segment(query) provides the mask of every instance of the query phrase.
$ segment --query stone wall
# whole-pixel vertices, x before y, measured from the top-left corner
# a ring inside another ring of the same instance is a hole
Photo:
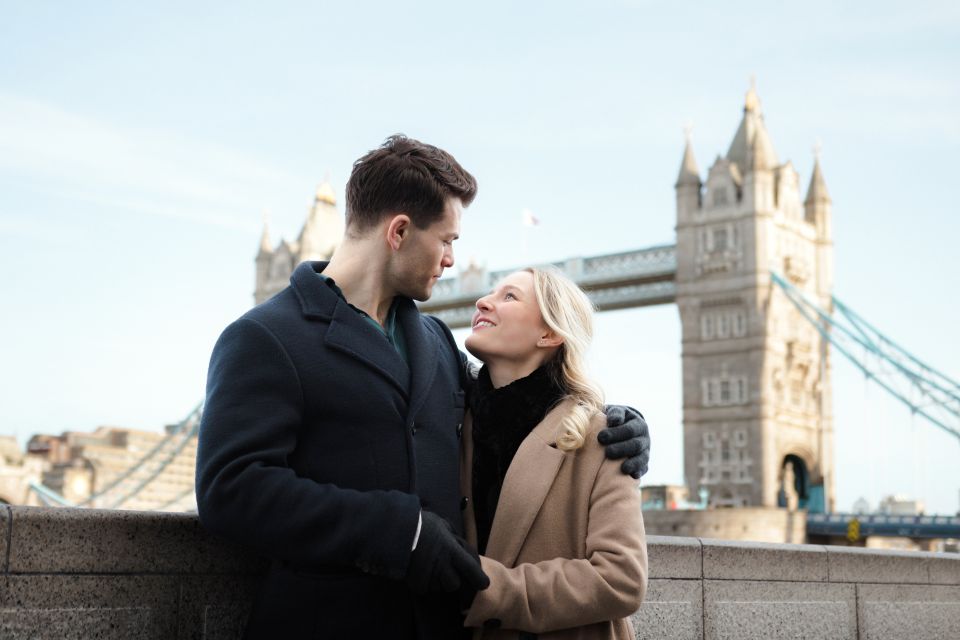
[[[0,639],[132,638],[238,639],[264,562],[245,551],[206,535],[194,515],[4,506],[0,512]],[[819,546],[732,542],[706,539],[652,536],[649,540],[650,585],[646,602],[634,618],[639,638],[909,638],[913,640],[955,638],[960,627],[960,555],[885,551]]]

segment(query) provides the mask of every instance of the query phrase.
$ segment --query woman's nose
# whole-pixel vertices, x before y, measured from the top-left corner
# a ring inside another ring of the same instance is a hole
[[[491,310],[492,306],[488,300],[488,297],[484,296],[477,300],[476,305],[477,309],[481,311],[486,311]]]

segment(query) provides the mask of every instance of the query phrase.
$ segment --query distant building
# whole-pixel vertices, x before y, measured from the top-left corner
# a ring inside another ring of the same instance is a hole
[[[684,509],[688,508],[688,491],[686,486],[682,485],[651,485],[641,487],[642,501],[644,510],[651,509],[664,509],[669,510]]]
[[[0,436],[0,502],[11,504],[37,504],[31,500],[30,482],[40,482],[44,467],[43,460],[27,455],[21,451],[15,436]]]
[[[176,432],[172,426],[162,433],[113,427],[100,427],[92,432],[66,432],[60,436],[36,435],[29,442],[28,451],[32,458],[42,461],[44,468],[42,483],[74,504],[105,508],[178,511],[195,510],[194,480],[197,438],[186,431]]]
[[[925,510],[924,502],[911,499],[901,494],[897,494],[885,497],[879,502],[877,512],[886,515],[922,515]]]

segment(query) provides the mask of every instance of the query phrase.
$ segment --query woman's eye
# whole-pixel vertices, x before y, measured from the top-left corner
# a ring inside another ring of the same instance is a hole
[[[516,299],[516,297],[513,293],[509,293],[509,292],[505,294],[504,298],[507,299]]]

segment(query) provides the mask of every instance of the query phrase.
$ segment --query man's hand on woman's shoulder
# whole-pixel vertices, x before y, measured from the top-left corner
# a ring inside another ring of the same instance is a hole
[[[642,414],[634,408],[624,405],[606,405],[607,428],[601,430],[598,435],[598,440],[605,448],[605,456],[610,459],[624,459],[620,470],[638,480],[648,471],[651,441],[648,426]]]

